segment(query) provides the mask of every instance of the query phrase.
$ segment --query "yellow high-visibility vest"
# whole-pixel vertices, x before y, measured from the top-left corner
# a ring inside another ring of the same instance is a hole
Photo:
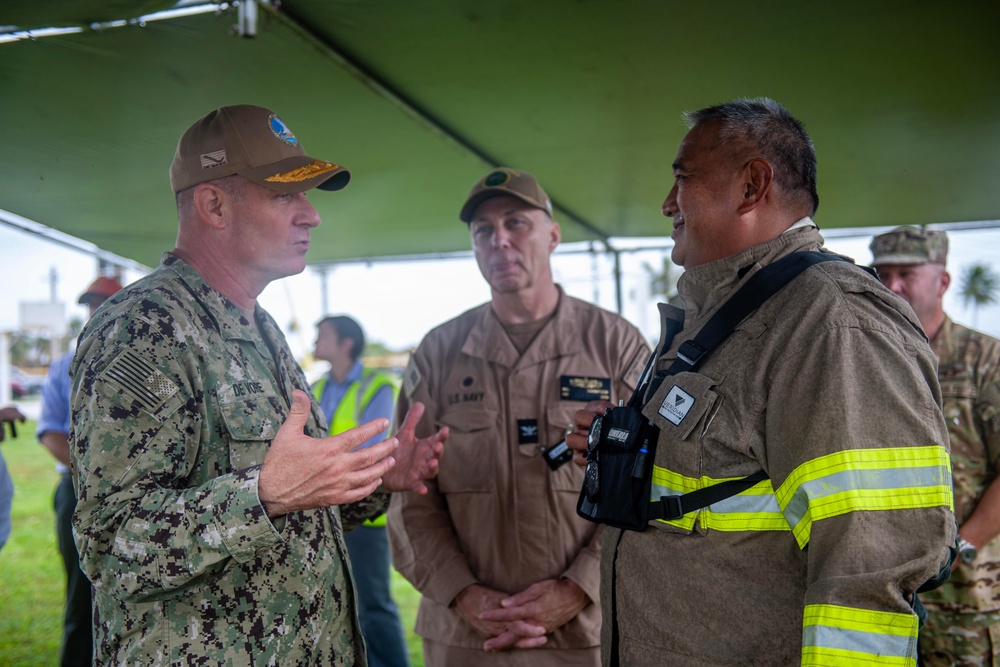
[[[329,434],[332,435],[343,432],[360,425],[364,411],[368,406],[376,393],[385,387],[389,387],[392,392],[394,403],[398,393],[398,389],[393,379],[387,374],[371,369],[363,369],[361,378],[350,385],[330,418]],[[323,391],[329,379],[329,374],[325,374],[314,384],[312,392],[317,401],[321,400]],[[386,515],[382,514],[374,520],[365,520],[365,526],[385,526]]]

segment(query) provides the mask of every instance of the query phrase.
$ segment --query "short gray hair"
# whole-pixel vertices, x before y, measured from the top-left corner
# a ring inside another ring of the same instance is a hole
[[[684,113],[684,121],[690,129],[711,122],[720,121],[720,139],[734,142],[733,152],[759,152],[773,167],[775,180],[787,194],[815,214],[819,203],[817,188],[817,163],[814,145],[805,128],[784,106],[769,98],[740,98],[734,101]]]
[[[232,197],[235,201],[239,202],[244,200],[246,195],[245,191],[246,179],[236,174],[211,181],[210,182],[219,187]],[[176,203],[178,212],[181,217],[190,214],[190,210],[193,204],[193,193],[196,185],[176,193]]]

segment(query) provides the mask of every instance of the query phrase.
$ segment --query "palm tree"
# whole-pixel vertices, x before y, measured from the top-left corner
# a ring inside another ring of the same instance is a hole
[[[960,294],[966,307],[971,305],[973,309],[973,327],[978,327],[978,310],[980,306],[991,304],[996,302],[998,298],[997,293],[1000,288],[1000,279],[991,269],[989,265],[975,262],[964,270],[961,279]]]

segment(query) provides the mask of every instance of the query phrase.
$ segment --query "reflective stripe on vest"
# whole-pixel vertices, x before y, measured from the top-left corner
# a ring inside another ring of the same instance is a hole
[[[338,404],[330,420],[329,435],[340,433],[360,425],[364,411],[378,391],[388,386],[392,392],[394,403],[399,391],[391,377],[381,372],[370,369],[363,369],[361,378],[351,384]],[[330,375],[324,374],[313,387],[313,395],[319,402]],[[373,520],[366,520],[364,525],[373,526],[384,526],[386,521],[385,513]]]
[[[748,531],[789,531],[789,525],[779,507],[769,480],[765,479],[745,491],[674,520],[660,519],[665,523],[687,530],[693,529],[696,518],[705,529],[729,532]],[[652,476],[651,502],[658,502],[662,495],[681,495],[739,477],[717,479],[706,477],[697,478],[687,477],[654,465]]]
[[[876,611],[832,605],[817,604],[805,606],[803,618],[803,638],[801,666],[823,666],[881,665],[905,667],[915,667],[918,620],[915,614]]]
[[[813,522],[855,511],[914,509],[941,506],[953,508],[952,479],[949,455],[944,447],[934,446],[845,450],[827,455],[803,464],[794,470],[774,494],[801,549],[808,544]]]
[[[746,491],[674,520],[660,520],[685,530],[693,530],[696,519],[703,528],[721,531],[792,531],[801,549],[807,546],[814,521],[856,511],[925,508],[940,506],[953,507],[950,460],[946,449],[936,446],[847,450],[827,455],[799,465],[775,493],[769,480],[763,480]],[[651,502],[658,502],[662,495],[681,495],[734,478],[687,477],[655,465],[652,472]]]

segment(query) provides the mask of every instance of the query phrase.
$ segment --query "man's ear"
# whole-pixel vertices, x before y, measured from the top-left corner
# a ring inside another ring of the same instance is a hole
[[[212,227],[218,229],[223,229],[226,225],[225,209],[228,203],[227,192],[210,182],[197,185],[193,195],[193,205],[198,217]]]
[[[743,214],[750,212],[759,206],[769,194],[773,184],[773,170],[770,164],[762,158],[753,158],[744,168],[741,175],[742,181],[741,185],[742,189],[740,203],[738,207],[738,213]]]
[[[950,273],[946,270],[942,270],[940,276],[939,284],[938,286],[937,295],[939,298],[942,297],[950,285],[951,280]]]
[[[551,235],[549,247],[549,252],[552,253],[561,241],[561,230],[559,224],[553,220],[550,231]]]

